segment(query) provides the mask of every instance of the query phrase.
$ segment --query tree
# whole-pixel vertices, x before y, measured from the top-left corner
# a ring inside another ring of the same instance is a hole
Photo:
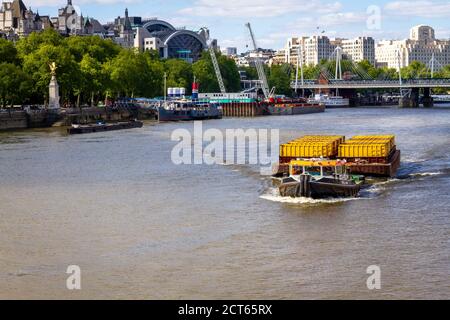
[[[118,96],[123,95],[130,97],[135,97],[139,96],[144,97],[151,97],[161,92],[163,73],[163,66],[159,61],[151,59],[146,53],[138,53],[131,50],[122,50],[117,57],[112,60],[107,69],[110,73],[111,85],[112,83],[111,91],[115,92]]]
[[[193,76],[192,65],[185,61],[180,59],[169,59],[164,62],[164,69],[167,74],[167,87],[179,87],[186,88],[188,95],[190,92],[190,86],[193,80]]]
[[[61,90],[61,96],[65,99],[69,100],[74,91],[73,88],[80,86],[81,76],[79,66],[75,61],[69,50],[63,46],[56,46],[49,44],[43,44],[35,51],[25,56],[24,55],[23,70],[32,77],[34,83],[33,92],[38,96],[47,100],[48,96],[48,87],[51,77],[49,67],[50,62],[55,62],[58,68],[57,71],[57,77]]]
[[[8,105],[20,104],[24,102],[29,96],[30,91],[32,84],[31,78],[27,74],[22,71],[20,67],[10,63],[0,63],[0,102],[2,107],[6,107]]]
[[[219,65],[225,86],[229,92],[236,92],[241,90],[241,87],[239,71],[234,59],[228,57],[224,55],[220,54],[218,60]]]
[[[272,65],[272,67],[270,68],[268,80],[270,88],[275,87],[275,91],[277,94],[281,94],[289,96],[292,94],[291,83],[290,77],[286,71],[287,70],[285,65]]]
[[[64,39],[64,45],[66,45],[74,57],[77,62],[81,62],[85,55],[88,55],[98,61],[103,63],[113,58],[118,55],[121,50],[120,46],[116,44],[110,39],[105,40],[97,36],[88,36],[80,37],[74,36],[76,37],[69,37]]]
[[[48,45],[59,46],[64,38],[54,29],[46,29],[41,32],[32,32],[29,36],[21,38],[17,43],[16,46],[20,58],[25,58],[26,56],[35,52],[43,45],[47,44]]]
[[[258,80],[258,76],[256,68],[251,66],[247,66],[249,67],[240,67],[240,70],[245,72],[245,73],[247,80]]]
[[[104,72],[102,65],[99,61],[95,59],[88,54],[85,54],[80,64],[81,75],[80,88],[78,93],[79,101],[84,90],[89,93],[90,103],[92,107],[94,104],[95,96],[100,94],[106,87],[107,77]]]
[[[200,88],[201,92],[219,92],[220,90],[216,75],[209,52],[205,51],[200,59],[192,66],[194,75],[196,76],[197,80],[200,84]],[[239,71],[234,60],[226,57],[219,53],[215,53],[217,58],[224,83],[224,84],[228,92],[240,91],[240,78]]]
[[[13,43],[2,38],[0,38],[0,62],[19,64],[19,60],[17,51]]]
[[[417,78],[430,76],[431,75],[427,74],[427,69],[426,65],[418,61],[413,61],[406,67],[402,67],[401,72],[402,78],[407,79],[412,79]]]
[[[196,79],[200,86],[199,88],[200,92],[219,92],[220,90],[215,74],[213,66],[211,61],[206,58],[199,60],[193,64],[192,69],[193,67],[193,72],[196,78]]]

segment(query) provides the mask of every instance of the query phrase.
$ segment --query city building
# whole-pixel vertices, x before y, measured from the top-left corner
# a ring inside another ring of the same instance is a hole
[[[209,30],[203,29],[198,32],[184,29],[177,29],[169,23],[165,21],[154,18],[153,19],[143,20],[141,25],[135,28],[134,47],[141,51],[148,50],[154,50],[158,52],[161,58],[175,58],[182,59],[191,63],[197,61],[201,56],[204,50],[207,49],[207,40],[209,37]]]
[[[72,4],[72,0],[68,0],[66,6],[58,10],[58,17],[57,30],[63,35],[82,35],[87,33],[85,29],[85,20],[82,14],[77,12]]]
[[[240,67],[244,67],[255,66],[255,62],[257,58],[258,59],[264,64],[270,65],[275,54],[275,51],[270,49],[265,49],[259,48],[257,52],[251,51],[243,53],[239,55],[234,56],[235,61],[238,66]]]
[[[235,47],[228,47],[226,48],[221,51],[223,55],[230,57],[238,56],[237,55],[237,48]]]
[[[434,64],[437,70],[443,66],[450,64],[450,40],[439,40],[435,39],[435,33],[433,28],[429,26],[420,25],[413,27],[410,31],[410,35],[409,39],[401,40],[395,40],[381,41],[377,44],[375,52],[376,61],[378,66],[385,66],[397,69],[408,66],[414,61],[418,61],[428,65],[434,57]]]
[[[208,47],[209,29],[203,28],[198,31],[187,30],[183,28],[176,28],[167,22],[156,18],[146,19],[139,17],[130,17],[127,8],[123,17],[117,17],[114,22],[103,25],[97,20],[89,17],[85,18],[81,12],[77,12],[71,0],[67,0],[66,5],[58,10],[58,17],[41,16],[27,8],[22,0],[15,0],[10,2],[3,2],[0,8],[0,36],[11,39],[15,37],[26,36],[35,31],[40,31],[46,28],[53,28],[64,36],[81,35],[95,35],[113,40],[124,48],[135,48],[141,51],[148,50],[154,50],[158,52],[161,58],[179,58],[191,63],[197,61]],[[212,39],[210,44],[216,51],[220,50],[216,40]],[[235,48],[228,48],[228,53],[233,54],[237,53]]]
[[[375,40],[371,37],[358,37],[354,39],[336,39],[331,42],[335,48],[337,47],[341,47],[342,51],[346,58],[351,60],[355,62],[359,62],[363,60],[367,60],[373,65],[375,65]]]
[[[314,36],[312,37],[299,37],[289,38],[284,49],[278,51],[275,55],[272,62],[274,64],[280,64],[287,63],[296,65],[299,58],[299,53],[302,58],[303,65],[317,65],[322,59],[329,59],[335,48],[328,37],[324,36]]]
[[[337,47],[341,47],[343,53],[346,58],[358,62],[362,60],[367,60],[373,64],[375,64],[375,42],[373,38],[369,37],[360,37],[353,39],[337,39],[331,40],[325,36],[313,36],[311,37],[293,37],[288,39],[285,47],[277,52],[274,57],[272,63],[275,64],[279,64],[288,63],[294,65],[300,63],[299,58],[299,53],[304,65],[317,65],[322,60],[327,60],[332,59],[333,53]]]
[[[128,9],[126,9],[125,12],[125,17],[122,19],[118,18],[119,23],[118,28],[119,32],[118,36],[114,38],[115,42],[121,45],[122,47],[127,48],[133,48],[135,42],[134,31],[132,27],[131,22],[129,18]]]
[[[0,32],[4,34],[6,38],[10,38],[26,36],[32,32],[41,30],[46,27],[51,27],[51,23],[47,17],[40,17],[39,13],[35,13],[30,9],[28,9],[22,0],[15,0],[11,2],[3,2],[0,8]]]

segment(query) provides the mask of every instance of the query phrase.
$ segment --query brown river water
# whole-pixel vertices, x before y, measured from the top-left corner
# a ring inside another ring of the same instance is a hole
[[[173,165],[170,156],[174,143],[170,138],[172,131],[178,128],[193,129],[193,123],[147,124],[141,129],[68,137],[62,129],[46,129],[0,133],[0,299],[327,299],[450,299],[450,108],[417,109],[379,108],[337,109],[313,115],[214,120],[202,123],[205,129],[252,128],[280,128],[281,143],[303,134],[340,134],[350,136],[360,134],[392,133],[396,135],[398,148],[402,150],[402,167],[395,180],[371,180],[372,186],[364,190],[359,199],[348,201],[311,201],[304,199],[285,199],[278,196],[270,178],[260,175],[258,165]],[[82,290],[69,291],[66,287],[68,265],[79,265],[82,272]],[[366,268],[374,264],[381,268],[382,290],[368,290]]]

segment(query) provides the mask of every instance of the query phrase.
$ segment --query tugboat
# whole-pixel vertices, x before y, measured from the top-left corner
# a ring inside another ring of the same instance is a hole
[[[346,165],[345,161],[331,160],[306,160],[292,160],[289,165],[290,177],[282,179],[279,189],[281,197],[304,197],[316,199],[335,198],[346,198],[357,197],[364,181],[364,176],[351,175],[347,174]],[[298,174],[300,170],[302,174]]]

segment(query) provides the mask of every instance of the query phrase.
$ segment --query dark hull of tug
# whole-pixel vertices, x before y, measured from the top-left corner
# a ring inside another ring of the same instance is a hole
[[[334,179],[325,179],[327,178],[316,181],[311,181],[309,186],[311,190],[311,197],[315,199],[332,198],[350,198],[357,197],[359,193],[361,188],[359,184],[343,184],[339,181]]]
[[[304,197],[316,199],[337,198],[352,198],[357,197],[360,191],[361,187],[359,184],[351,183],[345,183],[337,179],[327,178],[312,182],[311,177],[305,176],[300,176],[300,182],[290,178],[283,179],[283,181],[279,187],[279,192],[282,197]]]

